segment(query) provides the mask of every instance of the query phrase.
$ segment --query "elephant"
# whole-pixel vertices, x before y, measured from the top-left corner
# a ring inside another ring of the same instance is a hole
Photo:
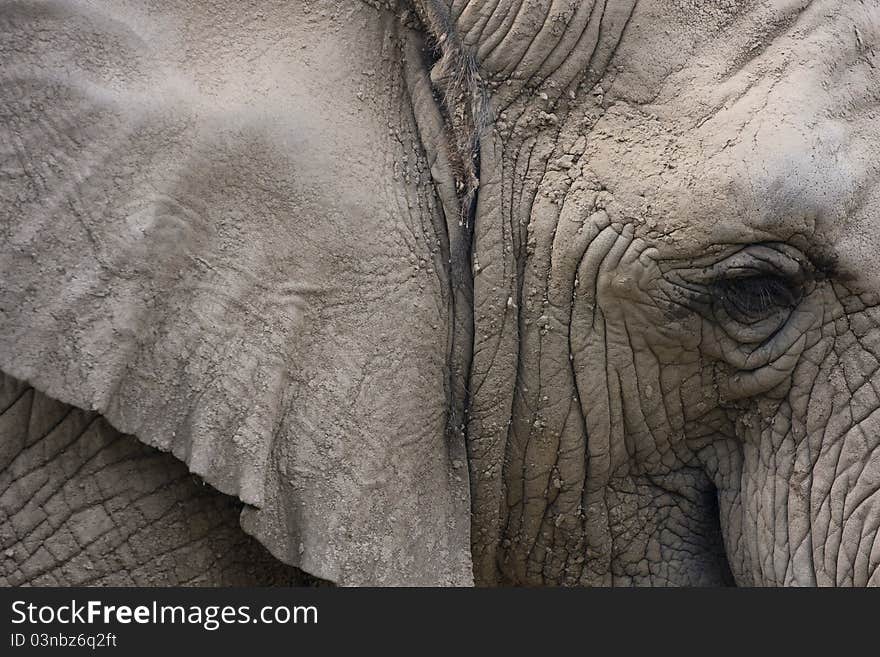
[[[880,2],[874,0],[319,0],[187,3],[181,0],[13,0],[0,4],[0,412],[0,584],[290,584],[498,586],[867,586],[880,584],[880,272],[875,263],[880,241]]]

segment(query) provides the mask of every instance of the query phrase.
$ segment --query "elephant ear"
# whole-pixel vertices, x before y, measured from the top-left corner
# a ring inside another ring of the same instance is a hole
[[[73,2],[10,3],[0,9],[0,369],[69,404],[101,412],[115,427],[179,458],[210,485],[247,503],[241,523],[279,559],[340,584],[470,584],[469,501],[463,441],[445,430],[449,416],[448,353],[453,320],[447,237],[411,112],[387,18],[357,2],[326,29],[294,3],[269,4],[261,14],[229,1],[227,11],[137,9],[136,3],[112,3],[98,13]]]

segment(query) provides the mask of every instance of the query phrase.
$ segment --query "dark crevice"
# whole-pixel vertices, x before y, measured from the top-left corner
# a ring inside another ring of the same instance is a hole
[[[446,7],[436,0],[425,3],[414,3],[421,30],[430,40],[430,45],[420,49],[420,65],[430,83],[434,106],[442,121],[441,144],[425,144],[426,135],[420,135],[426,150],[445,153],[449,160],[452,180],[434,181],[439,186],[451,183],[459,207],[452,208],[442,204],[446,219],[443,241],[448,247],[448,262],[443,263],[449,270],[450,325],[452,333],[448,350],[447,381],[448,410],[447,435],[463,437],[466,446],[467,409],[470,401],[469,381],[474,342],[473,279],[471,265],[479,170],[479,137],[473,117],[475,104],[468,101],[477,85],[475,61],[464,56]]]

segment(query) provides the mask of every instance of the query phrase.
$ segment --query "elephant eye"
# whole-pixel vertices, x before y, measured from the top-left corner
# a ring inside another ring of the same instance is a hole
[[[715,285],[716,298],[723,303],[728,313],[735,318],[746,323],[763,318],[780,311],[792,309],[799,300],[798,286],[793,282],[780,275],[753,271],[749,272],[734,271],[726,273]]]
[[[814,269],[810,261],[801,251],[785,243],[758,243],[745,245],[719,259],[717,255],[711,253],[696,267],[670,267],[665,279],[673,284],[667,296],[674,300],[684,299],[683,303],[722,328],[729,336],[743,343],[759,343],[771,337],[792,315],[811,289],[810,282],[815,279]]]

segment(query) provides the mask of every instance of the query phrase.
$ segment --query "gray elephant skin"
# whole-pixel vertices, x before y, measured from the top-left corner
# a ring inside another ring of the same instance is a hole
[[[208,0],[2,0],[0,21],[0,585],[284,585],[329,582],[344,585],[878,585],[880,574],[880,6],[878,0]]]

